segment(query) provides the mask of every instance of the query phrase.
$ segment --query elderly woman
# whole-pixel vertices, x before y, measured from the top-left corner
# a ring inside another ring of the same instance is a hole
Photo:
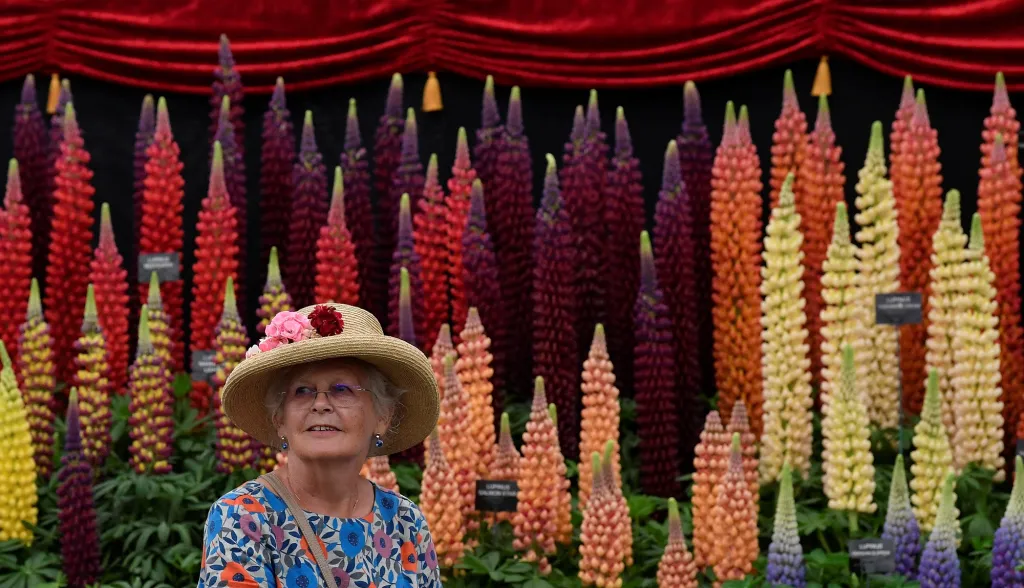
[[[398,452],[422,442],[437,424],[439,405],[437,386],[430,363],[421,351],[401,340],[383,335],[377,319],[362,309],[337,303],[277,314],[266,329],[266,336],[231,373],[221,393],[223,410],[234,424],[262,443],[279,448],[288,457],[280,468],[227,493],[212,506],[206,524],[200,587],[266,586],[271,587],[441,587],[437,560],[428,526],[420,509],[407,498],[386,491],[359,475],[366,458]]]

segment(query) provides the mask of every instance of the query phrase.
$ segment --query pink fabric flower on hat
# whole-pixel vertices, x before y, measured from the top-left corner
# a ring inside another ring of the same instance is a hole
[[[268,351],[285,344],[289,342],[288,340],[281,337],[276,337],[268,336],[261,340],[258,346],[260,351]]]
[[[259,345],[253,345],[246,351],[245,358],[250,358],[260,353],[261,351]]]
[[[282,311],[275,316],[266,328],[265,333],[268,338],[275,338],[279,337],[288,341],[300,341],[306,338],[306,331],[312,327],[307,317],[297,312],[291,311]]]

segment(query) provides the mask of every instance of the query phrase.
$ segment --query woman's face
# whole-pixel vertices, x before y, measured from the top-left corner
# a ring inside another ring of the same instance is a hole
[[[277,420],[278,434],[287,440],[289,454],[303,460],[330,460],[349,457],[365,458],[376,433],[384,434],[388,420],[376,414],[370,391],[364,389],[365,373],[362,367],[351,362],[333,360],[310,364],[298,370],[286,383],[284,401]]]

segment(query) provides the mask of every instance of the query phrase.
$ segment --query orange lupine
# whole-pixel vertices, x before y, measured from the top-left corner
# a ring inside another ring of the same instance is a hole
[[[669,498],[668,502],[669,512],[669,535],[668,542],[658,565],[657,580],[659,588],[697,588],[698,584],[697,579],[698,570],[692,555],[687,549],[681,523],[677,501],[673,498]]]
[[[465,442],[465,436],[470,424],[470,403],[469,396],[459,381],[454,368],[455,357],[451,353],[443,359],[445,385],[437,424],[438,434],[447,461],[459,485],[464,523],[469,531],[475,529],[475,522],[469,519],[475,508],[475,485],[477,477],[475,465],[477,457],[472,445]]]
[[[713,562],[716,579],[714,586],[720,588],[727,580],[740,580],[753,571],[753,564],[759,555],[757,516],[757,496],[752,494],[745,478],[744,463],[739,433],[733,433],[728,471],[718,488],[716,504],[712,516],[714,527],[714,546],[711,556]]]
[[[570,491],[571,484],[567,476],[568,469],[560,447],[556,445],[555,450],[557,482],[557,509],[555,514],[557,527],[555,541],[560,544],[567,545],[571,543],[573,529],[571,511],[571,503],[572,499]],[[556,406],[552,403],[547,406],[550,417],[556,428],[558,423]]]
[[[471,442],[477,477],[487,477],[494,459],[495,443],[495,422],[492,398],[493,386],[491,382],[493,357],[489,350],[492,341],[487,335],[476,308],[470,306],[458,346],[458,359],[455,364],[456,372],[469,401],[468,429],[462,433]]]
[[[432,354],[430,359],[440,391],[444,391],[444,372],[443,368],[444,358],[450,354],[455,354],[455,348],[453,344],[449,325],[446,323],[441,325],[436,339],[432,349]]]
[[[495,458],[487,478],[491,480],[518,481],[520,468],[521,456],[515,446],[511,435],[509,414],[506,412],[502,414],[499,439],[495,451]],[[495,518],[499,521],[505,520],[512,521],[512,513],[506,512],[499,512]]]
[[[391,469],[388,456],[383,455],[371,457],[365,462],[361,470],[360,475],[375,483],[383,489],[398,493],[399,489],[396,476]]]
[[[548,411],[543,379],[537,376],[530,417],[523,435],[522,456],[519,473],[517,510],[513,518],[514,535],[513,548],[522,553],[521,559],[530,562],[537,562],[541,573],[545,575],[551,572],[551,565],[546,556],[556,553],[555,540],[557,532],[556,514],[558,506],[557,486],[553,483],[557,478],[558,461],[557,457],[558,439],[557,431]]]
[[[419,504],[430,529],[438,561],[442,567],[451,568],[459,561],[465,549],[464,539],[465,531],[462,511],[459,505],[461,501],[459,483],[455,472],[446,459],[436,428],[428,440],[430,458],[423,474]]]
[[[795,176],[802,166],[807,150],[808,136],[807,132],[808,126],[806,117],[800,108],[794,85],[792,71],[787,69],[784,75],[784,87],[781,113],[776,121],[771,150],[770,191],[771,209],[777,207],[780,191],[787,175],[792,172]],[[793,189],[799,202],[802,191],[801,178],[797,177]]]
[[[737,402],[729,422],[726,427],[726,432],[730,435],[736,433],[740,434],[744,474],[752,493],[756,498],[759,494],[759,479],[758,475],[759,465],[757,439],[752,431],[745,405],[741,402]],[[755,510],[758,505],[755,500]]]
[[[712,514],[717,498],[717,489],[725,475],[728,467],[729,443],[727,434],[717,411],[710,411],[705,420],[705,425],[695,450],[693,483],[692,516],[694,558],[697,566],[702,568],[711,563],[710,559],[714,541]]]
[[[893,122],[890,137],[889,169],[895,169],[909,139],[910,124],[916,110],[915,92],[911,76],[907,75],[904,80],[900,103]],[[894,193],[899,191],[896,185],[899,179],[894,173],[893,182],[893,189]]]
[[[622,587],[621,575],[625,567],[625,552],[624,537],[631,534],[629,527],[623,528],[617,513],[617,502],[614,495],[615,477],[610,460],[605,461],[599,452],[592,452],[591,457],[591,476],[593,480],[593,491],[590,495],[581,526],[581,534],[579,575],[582,585],[615,588]]]
[[[602,450],[606,442],[612,442],[614,446],[612,466],[616,481],[620,481],[620,460],[618,444],[620,420],[619,391],[615,384],[616,377],[613,371],[613,364],[610,360],[604,327],[599,323],[595,329],[589,353],[583,365],[582,380],[583,405],[580,438],[580,456],[585,457]],[[590,469],[584,467],[579,469],[579,498],[578,503],[581,510],[586,510],[592,483]]]

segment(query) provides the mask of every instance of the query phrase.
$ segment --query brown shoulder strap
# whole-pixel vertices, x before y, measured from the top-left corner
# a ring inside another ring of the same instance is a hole
[[[298,504],[297,499],[290,490],[277,476],[275,472],[271,471],[259,477],[259,481],[276,493],[283,499],[288,509],[296,520],[300,530],[315,559],[320,571],[328,586],[332,588],[338,588],[328,563],[326,556],[317,537],[310,526],[303,510]]]

